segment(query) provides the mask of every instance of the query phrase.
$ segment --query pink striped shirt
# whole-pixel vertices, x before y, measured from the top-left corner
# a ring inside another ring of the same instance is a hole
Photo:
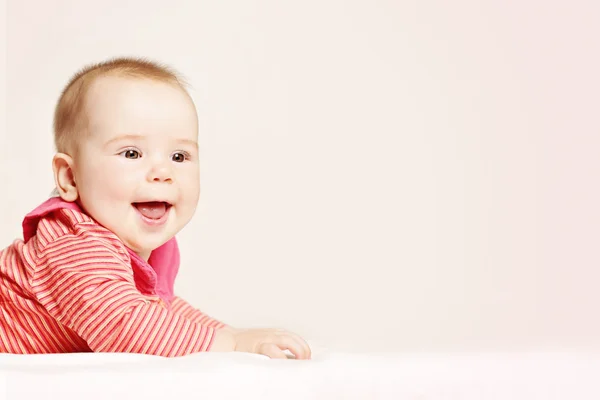
[[[179,263],[179,252],[174,238],[153,252],[147,263],[128,248],[111,232],[98,224],[88,216],[74,203],[65,202],[58,198],[51,198],[27,216],[23,223],[24,240],[17,240],[10,246],[0,252],[0,353],[31,354],[36,353],[101,352],[124,352],[150,354],[171,357],[209,350],[213,342],[215,331],[226,325],[199,311],[173,293],[173,286]]]

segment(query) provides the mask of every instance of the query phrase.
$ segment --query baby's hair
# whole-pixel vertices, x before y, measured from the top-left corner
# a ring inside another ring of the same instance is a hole
[[[54,141],[57,152],[68,154],[74,152],[78,139],[85,135],[87,130],[87,117],[85,113],[85,96],[89,88],[96,78],[109,75],[136,78],[145,78],[168,83],[178,86],[186,92],[187,85],[182,76],[169,67],[156,62],[141,58],[121,57],[86,66],[75,74],[69,81],[63,90],[55,108],[53,130],[54,128]]]

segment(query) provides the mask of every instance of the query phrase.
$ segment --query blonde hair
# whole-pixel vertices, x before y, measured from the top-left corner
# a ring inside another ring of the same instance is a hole
[[[98,77],[110,75],[126,77],[151,79],[172,84],[178,86],[187,93],[186,87],[187,85],[181,76],[171,68],[156,62],[141,58],[135,58],[121,57],[86,66],[75,74],[69,81],[63,90],[55,108],[53,128],[54,132],[54,141],[57,152],[70,154],[74,152],[79,139],[86,135],[88,122],[85,107],[86,94],[91,85]]]

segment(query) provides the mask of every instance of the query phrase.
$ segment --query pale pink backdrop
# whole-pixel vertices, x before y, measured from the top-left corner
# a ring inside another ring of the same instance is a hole
[[[53,190],[50,163],[52,155],[51,122],[54,103],[68,77],[84,64],[119,55],[145,56],[170,63],[191,81],[200,116],[202,194],[198,212],[180,236],[183,263],[177,290],[194,304],[236,326],[282,326],[333,348],[389,350],[453,349],[600,348],[600,252],[599,127],[600,7],[596,1],[368,1],[311,0],[295,2],[261,0],[250,2],[114,0],[77,2],[60,0],[50,2],[9,0],[2,12],[1,69],[0,239],[3,247],[20,234],[21,218]]]

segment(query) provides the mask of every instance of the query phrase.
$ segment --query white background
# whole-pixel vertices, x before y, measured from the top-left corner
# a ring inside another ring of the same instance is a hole
[[[170,64],[189,80],[200,118],[202,196],[195,218],[179,235],[183,263],[175,289],[197,307],[237,327],[268,326],[287,328],[331,348],[347,350],[413,350],[559,348],[600,348],[600,254],[599,124],[600,8],[595,1],[515,1],[435,0],[176,1],[122,0],[87,1],[8,1],[1,12],[0,83],[0,240],[3,248],[20,235],[21,217],[46,199],[54,186],[51,171],[53,107],[69,77],[84,65],[117,56],[143,56]]]

